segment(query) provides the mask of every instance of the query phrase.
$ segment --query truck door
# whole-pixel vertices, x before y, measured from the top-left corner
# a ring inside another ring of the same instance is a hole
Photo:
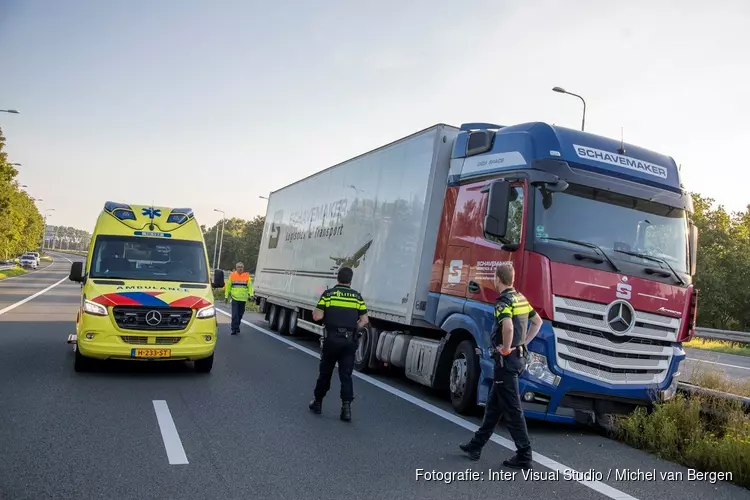
[[[506,238],[510,242],[505,244],[506,250],[502,243],[485,234],[483,228],[483,223],[488,203],[488,192],[482,193],[479,218],[480,222],[480,231],[476,238],[472,251],[473,256],[471,269],[468,279],[466,298],[489,304],[494,303],[498,295],[494,288],[494,275],[496,267],[503,262],[511,262],[514,266],[517,283],[523,272],[523,259],[524,231],[526,216],[526,185],[522,182],[512,184],[513,196],[508,215],[508,222]]]

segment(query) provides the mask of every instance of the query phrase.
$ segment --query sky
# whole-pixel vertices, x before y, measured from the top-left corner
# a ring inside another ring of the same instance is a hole
[[[215,0],[65,0],[0,0],[0,109],[17,108],[19,115],[0,113],[10,161],[21,163],[19,178],[43,211],[54,208],[49,222],[91,231],[105,201],[194,208],[200,224],[213,225],[222,215],[247,219],[267,212],[263,195],[332,165],[437,123],[491,122],[509,125],[537,120],[578,129],[583,108],[579,99],[550,91],[559,85],[586,98],[586,131],[633,143],[673,157],[680,166],[686,188],[713,198],[730,210],[743,210],[750,200],[741,181],[743,146],[750,135],[750,100],[747,95],[750,4],[747,0],[680,1],[479,0],[463,3],[454,0],[353,2],[267,2]]]

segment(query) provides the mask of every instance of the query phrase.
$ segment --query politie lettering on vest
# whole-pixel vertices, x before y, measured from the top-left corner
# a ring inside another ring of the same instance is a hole
[[[225,293],[225,302],[229,303],[230,297],[232,305],[231,310],[232,314],[231,321],[231,335],[239,334],[241,321],[245,311],[247,301],[253,294],[253,290],[252,279],[249,273],[244,271],[244,263],[238,262],[235,267],[235,269],[231,274],[226,284]]]

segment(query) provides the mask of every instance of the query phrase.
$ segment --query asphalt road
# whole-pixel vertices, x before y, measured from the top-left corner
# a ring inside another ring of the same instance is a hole
[[[745,380],[750,379],[750,357],[737,355],[719,353],[697,349],[685,349],[687,354],[686,369],[683,370],[682,380],[688,380],[690,375],[695,371],[717,371],[722,372],[727,377],[733,380]]]
[[[507,432],[501,426],[479,462],[470,462],[456,447],[469,438],[479,418],[460,418],[425,389],[397,378],[357,376],[355,383],[354,421],[345,424],[338,419],[338,382],[335,377],[321,417],[307,411],[317,370],[316,341],[283,339],[262,328],[259,316],[249,314],[240,336],[228,335],[228,317],[220,315],[220,341],[212,374],[197,375],[188,364],[109,363],[96,373],[78,374],[73,371],[73,350],[65,341],[73,329],[81,286],[66,280],[69,264],[61,258],[35,273],[0,283],[0,499],[196,499],[219,498],[330,499],[463,498],[520,497],[529,499],[563,497],[579,500],[610,498],[659,499],[710,498],[714,500],[750,498],[750,491],[721,482],[688,481],[688,470],[577,427],[530,424],[537,473],[550,472],[550,467],[603,474],[601,482],[570,479],[526,480],[517,472],[515,481],[496,476],[504,470],[500,462],[510,455]],[[624,469],[684,473],[683,480],[615,481],[615,473]],[[417,470],[444,472],[474,470],[481,480],[447,482],[416,478]]]

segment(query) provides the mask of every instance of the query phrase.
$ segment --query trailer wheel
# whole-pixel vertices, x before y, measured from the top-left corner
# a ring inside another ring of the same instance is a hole
[[[358,371],[364,373],[372,372],[371,365],[371,361],[374,356],[375,351],[377,347],[377,336],[375,331],[372,328],[366,327],[362,329],[365,331],[359,341],[355,356],[354,368]]]
[[[276,332],[278,328],[280,307],[275,304],[271,304],[269,311],[269,316],[268,320],[270,329]]]
[[[267,303],[265,299],[266,298],[261,298],[258,305],[259,307],[259,312],[267,317]]]
[[[289,325],[288,330],[290,336],[294,336],[298,335],[299,331],[297,327],[297,322],[299,315],[298,310],[291,310],[289,316]]]
[[[289,318],[291,311],[287,308],[280,307],[278,315],[279,316],[278,325],[278,333],[286,337],[289,333]]]
[[[449,380],[450,396],[452,405],[457,412],[463,414],[467,413],[476,403],[476,393],[479,368],[477,362],[473,344],[468,340],[464,340],[457,347],[454,353]]]

